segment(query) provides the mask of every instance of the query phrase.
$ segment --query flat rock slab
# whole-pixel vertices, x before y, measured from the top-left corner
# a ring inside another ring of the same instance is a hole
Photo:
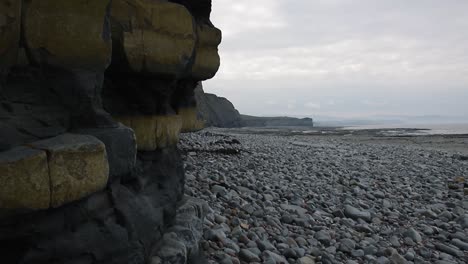
[[[50,200],[49,175],[47,160],[47,156],[45,151],[37,150],[24,147],[18,147],[8,151],[0,152],[0,208],[5,209],[45,209],[49,208]]]
[[[58,207],[69,202],[78,200],[98,191],[107,185],[109,174],[109,166],[106,152],[104,144],[93,136],[72,134],[65,134],[57,137],[32,143],[30,146],[36,149],[45,151],[47,154],[50,179],[51,207]]]

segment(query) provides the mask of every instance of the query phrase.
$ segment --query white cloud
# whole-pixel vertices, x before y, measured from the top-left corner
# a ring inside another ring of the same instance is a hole
[[[265,102],[267,103],[265,104],[273,106],[275,105],[278,105],[278,101],[274,100],[269,100]]]
[[[338,77],[348,79],[383,79],[387,80],[402,79],[450,79],[454,80],[461,79],[468,82],[468,51],[465,57],[467,61],[461,61],[458,53],[460,50],[447,50],[443,52],[434,48],[422,49],[423,43],[408,48],[406,43],[412,40],[399,39],[399,40],[378,38],[366,40],[344,40],[340,42],[325,45],[288,47],[274,49],[227,51],[222,54],[222,70],[218,73],[218,78],[225,79],[237,79],[242,78],[260,80],[265,80],[282,78],[301,77],[308,79],[321,79]]]
[[[223,31],[223,42],[220,47],[221,67],[217,76],[205,84],[208,90],[233,100],[238,110],[267,115],[272,111],[282,111],[286,114],[310,111],[313,107],[307,107],[302,98],[310,98],[311,102],[323,102],[317,111],[332,111],[343,114],[376,111],[395,113],[462,114],[468,116],[468,41],[468,15],[468,1],[464,0],[397,0],[391,1],[357,0],[266,0],[248,1],[214,0],[212,22]],[[260,107],[257,100],[267,95],[269,100],[278,104],[267,103]],[[445,100],[435,100],[442,96]]]
[[[235,1],[229,0],[214,0],[212,4],[213,5],[212,20],[216,22],[216,26],[222,29],[224,38],[231,38],[242,32],[270,29],[276,29],[285,27],[286,22],[282,20],[282,16],[278,1],[270,0],[257,0],[253,2],[250,0],[239,0]]]
[[[309,102],[304,105],[306,108],[318,110],[319,109],[321,109],[321,105],[318,103],[313,102]]]
[[[383,107],[388,105],[388,102],[382,101],[363,100],[362,99],[361,103],[366,106],[375,107]]]

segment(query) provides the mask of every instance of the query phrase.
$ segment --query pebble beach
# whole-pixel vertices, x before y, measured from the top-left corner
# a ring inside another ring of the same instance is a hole
[[[468,155],[463,150],[468,148],[468,137],[449,138],[432,136],[431,140],[421,137],[407,138],[376,137],[372,135],[358,136],[307,135],[262,133],[231,130],[209,129],[195,133],[183,134],[179,145],[185,162],[186,178],[185,194],[208,201],[211,211],[205,219],[202,246],[210,263],[289,263],[300,264],[323,263],[436,263],[441,264],[468,263]]]

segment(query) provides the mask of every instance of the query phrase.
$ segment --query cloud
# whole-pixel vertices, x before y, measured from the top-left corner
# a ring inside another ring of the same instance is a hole
[[[224,38],[232,38],[241,33],[250,32],[254,32],[267,29],[279,29],[285,27],[285,21],[282,20],[281,12],[278,1],[270,0],[256,0],[254,3],[249,0],[239,0],[235,1],[227,0],[214,0],[213,5],[212,20],[217,21],[216,26],[222,28]]]
[[[318,110],[319,109],[321,109],[321,105],[317,103],[313,102],[309,102],[304,105],[306,108]]]
[[[285,114],[314,109],[307,106],[308,102],[322,102],[319,109],[313,110],[323,112],[369,114],[378,111],[393,113],[438,114],[468,115],[468,37],[467,0],[398,0],[392,1],[358,0],[297,0],[293,1],[281,0],[234,1],[218,0],[213,2],[213,23],[223,30],[223,42],[220,47],[221,67],[216,77],[205,84],[207,90],[232,99],[239,111],[267,115],[271,112],[281,110]],[[278,103],[260,106],[256,100],[265,97]],[[445,100],[435,100],[441,95]],[[305,102],[301,98],[310,98]]]
[[[383,107],[388,105],[388,103],[384,101],[376,101],[368,100],[364,100],[360,102],[362,103],[362,104],[366,106],[377,107]]]

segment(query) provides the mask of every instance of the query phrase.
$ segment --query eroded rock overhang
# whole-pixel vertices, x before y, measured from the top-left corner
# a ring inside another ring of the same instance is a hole
[[[173,221],[178,201],[182,200],[184,175],[176,145],[180,133],[202,129],[204,123],[198,119],[193,91],[199,81],[212,78],[221,64],[217,48],[221,40],[221,32],[210,23],[211,1],[98,0],[94,1],[78,0],[0,0],[0,247],[7,263],[47,263],[79,260],[84,263],[142,263],[149,259],[161,240],[166,227]]]

